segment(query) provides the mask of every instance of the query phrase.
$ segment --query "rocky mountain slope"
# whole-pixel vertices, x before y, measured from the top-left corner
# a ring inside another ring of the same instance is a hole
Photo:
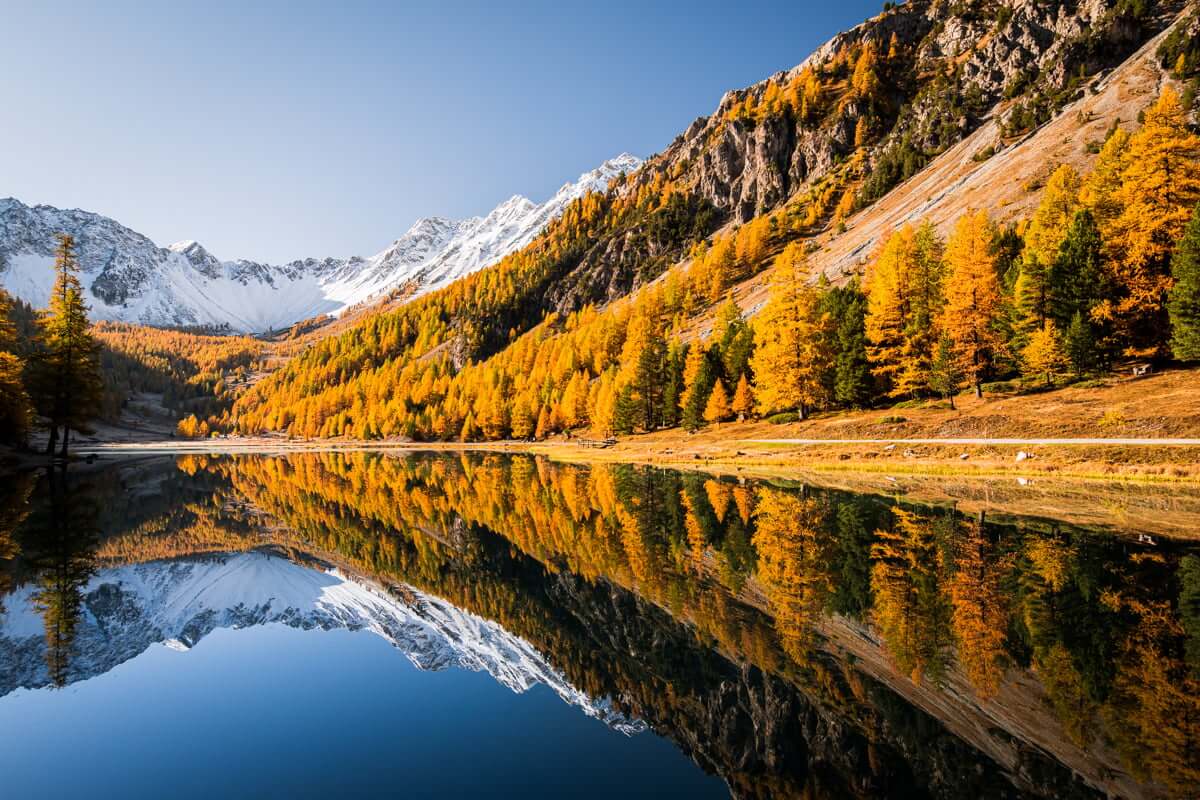
[[[1186,3],[1181,0],[1135,3],[1112,0],[967,0],[908,0],[831,39],[795,67],[749,87],[726,93],[712,116],[695,120],[664,152],[650,159],[631,185],[641,185],[659,174],[670,175],[740,223],[778,207],[802,188],[836,172],[859,147],[864,147],[866,173],[882,172],[867,201],[874,199],[989,120],[1016,132],[1047,120],[1069,100],[1083,96],[1086,80],[1117,65],[1172,22]],[[788,86],[802,94],[799,104],[788,104]],[[863,138],[855,142],[861,120]]]
[[[164,247],[109,218],[88,212],[26,205],[12,198],[0,200],[0,285],[37,307],[46,303],[53,280],[51,269],[56,235],[64,231],[75,236],[93,318],[167,326],[201,325],[249,333],[281,328],[318,314],[339,314],[347,308],[399,290],[417,296],[491,264],[527,244],[572,201],[590,191],[603,191],[612,178],[641,166],[638,158],[623,153],[562,187],[553,197],[541,204],[514,195],[485,216],[456,221],[437,217],[421,219],[384,251],[369,257],[305,259],[278,266],[243,260],[222,261],[193,240]]]
[[[1172,29],[1165,29],[1149,40],[1117,67],[1092,76],[1054,118],[1023,134],[1008,137],[1005,131],[1005,117],[1016,101],[1002,103],[958,143],[930,159],[927,165],[875,202],[847,216],[844,228],[829,228],[813,236],[809,265],[837,285],[861,273],[883,239],[893,230],[928,218],[944,236],[948,235],[955,220],[972,209],[987,209],[997,223],[1010,223],[1032,215],[1048,175],[1060,164],[1068,164],[1083,174],[1089,171],[1107,131],[1116,123],[1131,131],[1137,129],[1140,112],[1158,96],[1168,77],[1157,56],[1157,47]],[[770,275],[762,273],[737,288],[736,295],[741,306],[753,315],[766,301]],[[712,315],[702,315],[692,332],[707,336]]]
[[[742,224],[768,213],[785,212],[786,222],[807,237],[836,227],[850,215],[869,207],[988,124],[992,138],[1013,141],[1061,115],[1064,106],[1084,98],[1092,86],[1173,23],[1189,4],[1183,0],[1133,3],[1126,0],[914,0],[896,5],[828,41],[797,65],[746,88],[728,91],[710,116],[699,118],[616,189],[629,202],[662,193],[685,198],[689,217],[707,216],[704,225],[670,224],[668,237],[647,235],[646,225],[626,226],[617,218],[604,230],[617,232],[590,241],[581,258],[536,297],[539,309],[567,314],[589,303],[608,303],[651,281],[667,267],[669,259],[721,226]]]
[[[520,694],[542,683],[566,702],[629,736],[645,730],[645,724],[614,711],[606,700],[595,700],[574,687],[529,644],[494,623],[461,610],[443,600],[408,587],[393,592],[353,579],[335,569],[324,571],[303,566],[266,551],[252,552],[151,562],[101,570],[84,589],[85,616],[78,629],[68,667],[68,682],[82,681],[108,671],[159,643],[185,652],[215,629],[281,624],[300,629],[367,631],[386,639],[422,671],[455,668],[489,672],[500,684]],[[35,587],[27,584],[5,599],[6,612],[0,620],[0,697],[20,687],[37,688],[49,685],[42,617],[36,608]]]

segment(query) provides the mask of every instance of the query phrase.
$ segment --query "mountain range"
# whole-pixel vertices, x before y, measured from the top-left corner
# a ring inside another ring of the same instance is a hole
[[[561,187],[552,197],[540,204],[516,194],[483,216],[459,220],[434,217],[420,219],[383,251],[370,257],[308,258],[277,266],[246,260],[221,261],[196,241],[183,241],[161,248],[147,237],[107,217],[81,210],[64,210],[46,205],[29,206],[13,198],[0,199],[0,287],[37,307],[45,306],[54,280],[52,269],[57,233],[67,232],[76,238],[83,280],[93,318],[164,326],[199,326],[251,333],[283,328],[301,320],[324,314],[339,314],[348,308],[399,291],[416,297],[493,263],[509,253],[524,247],[573,200],[591,191],[603,191],[613,177],[636,170],[642,161],[625,152]]]

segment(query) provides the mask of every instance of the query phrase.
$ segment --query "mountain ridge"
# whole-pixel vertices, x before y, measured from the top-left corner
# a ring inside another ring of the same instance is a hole
[[[416,297],[486,266],[528,243],[573,200],[591,191],[603,191],[614,177],[637,168],[641,160],[625,152],[563,186],[543,204],[515,194],[484,215],[456,221],[436,216],[417,219],[405,233],[372,257],[308,258],[275,265],[243,259],[220,260],[196,240],[185,240],[161,247],[142,234],[96,212],[22,203],[14,198],[0,199],[0,283],[14,295],[38,307],[46,303],[53,278],[50,268],[57,232],[68,232],[76,237],[85,288],[96,319],[141,323],[164,327],[201,326],[251,333],[283,328],[303,319],[324,314],[340,314],[351,306],[370,302],[400,290]]]

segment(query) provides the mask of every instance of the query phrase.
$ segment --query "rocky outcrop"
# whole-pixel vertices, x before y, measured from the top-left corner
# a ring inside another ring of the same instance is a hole
[[[661,173],[677,179],[736,223],[777,208],[802,189],[831,174],[855,149],[855,128],[860,118],[869,117],[874,132],[863,153],[868,167],[902,143],[923,160],[947,149],[994,115],[1034,106],[1045,115],[1082,90],[1083,79],[1116,65],[1171,22],[1185,3],[1179,0],[1146,4],[1144,11],[1115,0],[978,0],[952,3],[945,0],[909,0],[830,40],[795,68],[747,88],[727,93],[712,116],[698,119],[662,153],[652,159],[628,186],[639,187]],[[876,102],[855,100],[834,83],[829,90],[839,94],[820,118],[801,122],[791,111],[757,119],[739,119],[729,112],[748,98],[761,101],[771,83],[783,85],[807,66],[820,73],[853,48],[869,42],[886,53],[894,36],[897,46]]]

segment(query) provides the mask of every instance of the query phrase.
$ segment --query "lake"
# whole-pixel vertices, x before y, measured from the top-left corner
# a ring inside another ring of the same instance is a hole
[[[423,797],[1190,797],[1200,783],[1200,545],[1188,539],[1200,504],[1187,492],[1092,485],[1039,494],[1015,485],[871,484],[680,472],[632,465],[576,465],[505,454],[328,452],[270,456],[143,457],[0,477],[0,774],[11,797],[294,797],[344,795]]]

